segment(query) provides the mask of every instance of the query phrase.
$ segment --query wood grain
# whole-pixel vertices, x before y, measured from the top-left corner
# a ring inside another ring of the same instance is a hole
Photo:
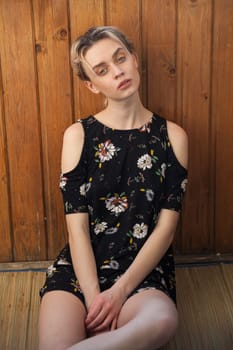
[[[212,104],[212,118],[215,122],[213,129],[213,134],[216,142],[215,146],[216,152],[215,173],[215,243],[216,251],[221,252],[233,252],[233,203],[232,199],[233,191],[233,133],[233,103],[232,101],[233,91],[233,5],[231,0],[215,1],[214,14],[213,53],[213,71]]]
[[[146,51],[145,55],[147,59],[146,65],[147,69],[147,94],[148,106],[151,110],[156,112],[170,120],[180,122],[180,118],[176,118],[175,112],[176,106],[176,86],[177,82],[176,75],[176,0],[170,0],[165,2],[162,0],[157,1],[147,0],[143,4],[142,11],[143,45]]]
[[[8,172],[8,162],[7,143],[5,125],[4,110],[3,89],[1,75],[0,73],[0,195],[1,193],[0,202],[0,239],[1,243],[0,248],[0,261],[9,261],[13,260],[12,252],[12,248],[13,244],[11,236],[11,228],[10,224],[11,220],[10,205],[10,194]],[[1,25],[1,19],[0,21],[0,33],[2,33],[3,29]]]
[[[233,274],[233,264],[224,264],[213,266],[199,266],[188,268],[177,268],[176,272],[177,278],[177,304],[179,315],[179,328],[173,340],[162,349],[165,350],[197,350],[201,349],[210,350],[231,350],[233,341],[233,332],[232,327],[233,321],[232,294],[233,282],[232,278]],[[45,272],[0,272],[0,322],[1,326],[0,341],[0,348],[8,350],[31,350],[37,349],[38,339],[38,321],[40,301],[38,292],[44,281],[45,276]]]
[[[177,37],[178,37],[177,56],[177,115],[182,119],[182,123],[189,137],[189,181],[188,190],[186,195],[182,229],[182,253],[207,253],[213,250],[213,238],[212,234],[213,226],[213,204],[210,198],[210,179],[212,175],[210,172],[210,161],[212,145],[210,143],[210,83],[211,73],[210,69],[211,55],[211,35],[212,13],[212,2],[207,0],[199,1],[190,1],[182,0],[178,2]]]
[[[180,228],[177,232],[175,243],[176,252],[186,257],[196,254],[208,256],[233,252],[233,201],[232,163],[233,149],[233,101],[232,97],[233,85],[233,30],[232,24],[233,2],[229,0],[178,0],[106,0],[20,0],[0,0],[0,118],[0,238],[2,243],[0,249],[0,262],[37,261],[54,258],[67,239],[61,196],[58,187],[62,135],[67,126],[76,120],[97,112],[105,106],[103,97],[90,92],[71,70],[69,52],[71,43],[91,26],[112,25],[119,27],[134,41],[137,50],[141,75],[141,96],[146,106],[183,126],[189,135],[189,183]]]
[[[88,0],[84,1],[80,0],[70,0],[69,3],[70,12],[71,34],[71,43],[73,43],[76,39],[78,37],[91,27],[94,26],[104,25],[104,0]],[[74,97],[74,101],[75,119],[86,117],[91,114],[94,114],[103,109],[104,105],[104,100],[101,95],[97,95],[89,91],[79,79],[77,76],[73,75]]]
[[[45,202],[45,211],[47,234],[47,258],[49,259],[57,255],[67,239],[66,228],[63,212],[63,207],[61,195],[59,188],[59,178],[61,170],[61,149],[64,130],[72,123],[73,110],[72,109],[72,92],[69,53],[69,30],[67,0],[55,1],[49,1],[35,0],[33,3],[33,9],[35,22],[35,46],[37,62],[38,80],[38,87],[40,102],[40,116],[42,147]]]
[[[106,3],[106,11],[105,9],[106,17],[106,25],[109,25],[117,27],[126,34],[126,35],[134,44],[137,56],[138,56],[139,70],[142,75],[143,69],[143,65],[144,61],[142,50],[142,38],[141,25],[142,27],[141,18],[141,9],[139,1],[131,0],[126,1],[122,0],[107,0]],[[144,102],[146,102],[146,98],[144,82],[142,79],[140,86],[140,93],[142,98]]]
[[[3,0],[1,3],[1,18],[3,35],[1,37],[1,53],[2,79],[4,92],[5,117],[7,140],[9,167],[9,176],[11,195],[10,199],[12,211],[12,223],[14,238],[13,248],[15,260],[42,260],[46,258],[45,247],[44,213],[43,200],[43,190],[41,166],[41,158],[39,120],[37,92],[36,70],[34,58],[33,31],[31,19],[31,1],[9,1]]]

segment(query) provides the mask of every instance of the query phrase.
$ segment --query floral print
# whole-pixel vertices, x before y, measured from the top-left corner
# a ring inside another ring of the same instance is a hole
[[[162,183],[165,177],[165,173],[167,168],[167,164],[163,163],[162,163],[160,168],[158,169],[157,169],[156,173],[160,178],[160,180]]]
[[[154,198],[154,191],[150,189],[147,189],[146,192],[146,197],[149,202],[152,202]]]
[[[150,155],[149,154],[145,154],[139,158],[137,162],[138,169],[139,168],[144,170],[148,169],[151,169],[152,165],[152,159]]]
[[[89,182],[90,183],[85,183],[80,186],[80,193],[82,196],[86,196],[87,193],[91,187],[91,183]]]
[[[68,179],[66,179],[68,178],[62,175],[64,174],[61,174],[60,179],[60,181],[59,186],[61,190],[65,190],[65,187]]]
[[[123,194],[125,193],[118,195],[120,194],[115,193],[114,196],[110,197],[111,198],[106,198],[105,202],[106,204],[106,208],[110,211],[116,215],[118,215],[123,212],[128,208],[128,204],[127,197]]]
[[[143,223],[139,224],[135,224],[133,227],[133,236],[139,239],[143,238],[147,235],[148,227],[148,226]]]
[[[184,179],[181,184],[181,188],[183,191],[184,193],[186,191],[187,181],[188,183],[187,179]]]
[[[90,225],[90,234],[101,290],[108,288],[126,271],[148,238],[152,233],[157,224],[160,212],[163,208],[180,212],[184,193],[187,182],[187,172],[177,160],[168,137],[166,121],[154,113],[149,122],[138,129],[126,130],[117,130],[109,128],[100,123],[92,116],[79,121],[83,126],[85,134],[84,148],[78,165],[70,172],[61,175],[60,186],[63,197],[65,213],[69,214],[83,212],[88,213]],[[48,269],[46,282],[41,291],[41,295],[50,290],[60,289],[69,291],[85,301],[74,271],[68,244],[58,256],[55,263]],[[154,288],[162,290],[175,301],[175,278],[172,245],[167,251],[152,271],[132,294],[141,290]]]
[[[95,156],[99,158],[96,160],[99,164],[100,168],[102,164],[103,163],[112,159],[114,155],[118,154],[117,153],[120,149],[119,147],[115,147],[113,143],[108,138],[108,140],[102,143],[101,143],[94,147],[96,151]]]
[[[94,232],[97,234],[104,232],[108,226],[106,222],[100,222],[102,223],[98,223],[95,225]]]

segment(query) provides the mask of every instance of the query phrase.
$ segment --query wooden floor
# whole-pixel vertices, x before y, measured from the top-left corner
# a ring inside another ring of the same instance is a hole
[[[177,267],[177,290],[178,308],[180,316],[180,325],[176,337],[163,350],[233,350],[233,264],[216,264],[218,265],[204,266]],[[31,271],[26,271],[24,267],[23,271],[0,271],[0,350],[37,350],[37,325],[39,306],[39,302],[38,291],[44,280],[44,272],[35,270]]]

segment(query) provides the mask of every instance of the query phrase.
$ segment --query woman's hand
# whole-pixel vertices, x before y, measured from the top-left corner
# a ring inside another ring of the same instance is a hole
[[[112,288],[108,289],[103,292],[99,293],[94,299],[92,303],[89,308],[86,320],[86,325],[87,331],[91,334],[95,334],[101,332],[112,330],[116,329],[118,316],[120,312],[122,306],[126,299],[124,293],[119,289],[114,288],[114,285]]]

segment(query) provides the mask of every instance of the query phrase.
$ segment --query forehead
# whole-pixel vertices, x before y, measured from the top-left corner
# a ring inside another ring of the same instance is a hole
[[[93,46],[89,48],[85,55],[85,60],[92,66],[94,66],[102,62],[106,62],[110,59],[111,59],[115,52],[120,48],[124,50],[126,50],[123,44],[119,41],[109,38],[105,38],[96,42]]]

